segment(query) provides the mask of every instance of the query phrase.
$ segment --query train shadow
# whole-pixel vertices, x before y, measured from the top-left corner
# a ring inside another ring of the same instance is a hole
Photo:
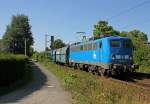
[[[113,78],[125,81],[132,82],[136,82],[138,80],[150,79],[150,74],[148,73],[134,72],[135,73],[125,74],[118,76],[113,76]]]

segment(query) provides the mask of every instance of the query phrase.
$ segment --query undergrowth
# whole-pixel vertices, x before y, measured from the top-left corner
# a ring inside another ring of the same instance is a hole
[[[146,98],[141,95],[145,92],[148,94],[150,94],[145,91],[142,89],[118,83],[112,82],[108,79],[101,77],[99,77],[90,73],[85,72],[78,70],[74,70],[71,68],[65,67],[58,65],[51,63],[53,62],[44,61],[39,63],[43,64],[48,70],[49,70],[53,72],[60,80],[61,83],[65,90],[72,92],[73,104],[148,104],[148,102]]]

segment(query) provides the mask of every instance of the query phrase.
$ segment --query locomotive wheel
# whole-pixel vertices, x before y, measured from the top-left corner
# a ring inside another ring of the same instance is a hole
[[[95,75],[98,75],[98,67],[94,67],[94,69],[92,73]]]
[[[83,68],[82,64],[79,64],[79,69],[82,70],[83,70]]]
[[[69,66],[72,67],[73,67],[73,63],[69,63]]]
[[[112,75],[112,74],[111,70],[107,70],[109,69],[105,70],[104,75],[104,76],[109,77],[113,76]]]
[[[88,72],[88,66],[87,65],[83,65],[83,69],[81,70]]]
[[[101,70],[103,69],[99,70],[99,74],[100,76],[104,76],[104,71]]]
[[[104,69],[100,67],[98,67],[97,71],[98,75],[103,76],[104,76],[105,69]]]
[[[88,72],[92,72],[92,66],[89,66],[88,68]]]
[[[75,64],[74,67],[75,71],[77,68],[77,64]]]

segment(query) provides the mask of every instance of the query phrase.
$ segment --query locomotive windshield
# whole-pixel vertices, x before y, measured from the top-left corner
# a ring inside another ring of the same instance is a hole
[[[120,47],[120,40],[110,40],[110,46],[113,47]]]
[[[132,48],[132,44],[131,40],[123,40],[123,47],[126,48]]]
[[[110,47],[117,48],[121,47],[120,46],[124,48],[132,48],[133,44],[132,46],[132,41],[129,39],[125,39],[121,40],[110,40]]]

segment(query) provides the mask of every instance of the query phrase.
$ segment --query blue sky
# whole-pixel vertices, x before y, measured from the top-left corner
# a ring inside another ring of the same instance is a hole
[[[0,38],[2,37],[5,31],[6,27],[11,21],[12,14],[13,15],[20,14],[24,14],[28,16],[29,16],[31,27],[32,25],[32,29],[34,40],[35,41],[34,48],[39,51],[45,50],[44,49],[45,45],[44,41],[45,37],[44,38],[45,34],[54,35],[58,38],[59,38],[63,39],[66,43],[71,42],[79,41],[80,37],[80,36],[75,33],[79,31],[84,31],[88,37],[93,35],[92,34],[93,26],[97,21],[102,20],[107,20],[114,28],[118,30],[122,30],[129,31],[133,29],[139,29],[144,32],[148,34],[149,39],[150,41],[150,12],[149,14],[150,8],[150,2],[149,2],[130,11],[122,13],[122,15],[118,16],[115,15],[145,1],[147,0],[1,0],[0,3]],[[116,16],[117,17],[111,18],[114,16]]]

